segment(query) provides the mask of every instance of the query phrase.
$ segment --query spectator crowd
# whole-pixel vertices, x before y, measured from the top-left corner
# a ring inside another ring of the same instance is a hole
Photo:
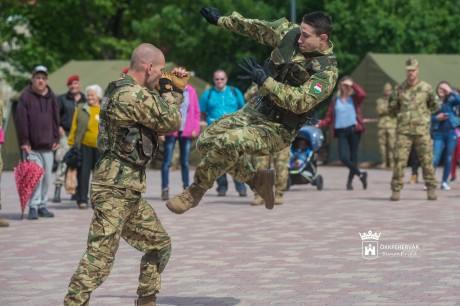
[[[88,86],[81,92],[79,75],[70,75],[66,82],[68,89],[66,93],[56,96],[48,84],[48,69],[40,65],[33,69],[30,83],[21,93],[15,116],[20,146],[27,160],[35,162],[44,169],[44,174],[29,201],[28,220],[54,217],[54,213],[47,208],[49,187],[53,183],[55,188],[53,202],[61,203],[61,192],[64,188],[80,209],[86,209],[91,202],[88,196],[91,174],[100,156],[97,145],[100,104],[104,94],[102,88],[96,84]],[[406,63],[406,78],[401,85],[384,84],[381,97],[376,101],[375,112],[378,117],[378,142],[382,162],[376,166],[381,169],[392,169],[394,173],[391,184],[392,194],[390,200],[399,200],[408,161],[413,173],[408,183],[418,183],[418,169],[421,165],[429,200],[436,200],[435,190],[437,186],[434,176],[435,169],[443,162],[442,179],[440,183],[440,190],[451,190],[451,183],[456,181],[457,162],[460,158],[460,92],[446,81],[441,81],[434,87],[418,78],[420,68],[417,59],[410,57]],[[228,76],[224,70],[218,68],[212,75],[213,86],[198,96],[195,88],[188,84],[184,91],[184,101],[181,105],[182,122],[179,131],[160,136],[163,147],[163,161],[161,167],[161,200],[169,200],[169,171],[172,164],[175,144],[179,143],[182,189],[189,187],[190,155],[193,143],[203,129],[224,115],[238,111],[258,95],[257,85],[253,84],[243,95],[240,89],[227,84]],[[365,131],[361,107],[366,98],[366,91],[349,76],[343,76],[337,84],[337,90],[331,97],[325,117],[315,122],[318,128],[329,128],[330,139],[337,138],[339,160],[350,170],[345,186],[346,190],[353,190],[353,178],[358,176],[363,188],[367,188],[367,172],[359,169],[358,158],[360,138]],[[256,169],[275,167],[277,175],[276,184],[276,204],[281,204],[288,177],[289,149],[272,156],[273,162],[267,157],[254,157],[253,162]],[[225,196],[228,189],[226,174],[216,179],[218,196]],[[236,190],[243,197],[247,196],[247,187],[233,177]],[[264,201],[255,193],[251,205],[261,205]],[[6,219],[0,219],[0,226],[8,226]],[[78,164],[70,164],[71,158],[79,160]],[[3,131],[0,132],[0,141],[3,142]],[[55,172],[54,181],[51,176],[54,167]],[[121,71],[121,77],[128,70]]]

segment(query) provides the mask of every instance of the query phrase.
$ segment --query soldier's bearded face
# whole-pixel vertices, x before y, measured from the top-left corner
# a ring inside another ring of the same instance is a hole
[[[299,48],[301,52],[307,52],[317,50],[323,51],[322,48],[322,44],[324,43],[321,37],[317,35],[315,29],[311,26],[307,24],[303,23],[302,22],[300,27],[301,33],[298,42]]]

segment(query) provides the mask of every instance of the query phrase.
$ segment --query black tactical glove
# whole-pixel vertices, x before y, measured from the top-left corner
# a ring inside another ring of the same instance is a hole
[[[158,91],[161,95],[167,93],[172,92],[173,88],[171,79],[165,77],[161,77],[159,81],[159,88],[157,88]]]
[[[212,7],[205,7],[200,9],[200,13],[204,16],[208,23],[215,25],[217,25],[218,20],[221,16],[221,15],[220,11],[216,8]]]
[[[258,64],[254,58],[249,59],[245,58],[243,58],[244,64],[246,65],[240,64],[239,65],[243,70],[247,72],[247,74],[245,75],[238,75],[238,78],[246,80],[251,80],[253,81],[260,86],[264,83],[269,76],[268,65],[264,65],[264,67],[262,67]]]

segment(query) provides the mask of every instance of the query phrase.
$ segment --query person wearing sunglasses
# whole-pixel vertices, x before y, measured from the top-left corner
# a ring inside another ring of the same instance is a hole
[[[228,85],[227,84],[228,78],[226,72],[220,69],[214,72],[213,77],[214,86],[203,93],[200,98],[200,108],[202,115],[202,120],[205,121],[208,126],[218,119],[227,114],[233,113],[244,107],[245,101],[242,93],[238,88]],[[218,196],[225,196],[228,189],[228,181],[225,173],[216,179]],[[243,197],[247,195],[246,185],[234,178],[235,190]]]

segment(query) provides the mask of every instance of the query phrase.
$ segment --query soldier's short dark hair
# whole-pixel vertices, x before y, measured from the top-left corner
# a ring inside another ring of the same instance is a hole
[[[318,12],[314,12],[304,15],[302,22],[311,26],[315,29],[316,35],[326,34],[330,39],[332,32],[332,19],[330,16],[325,13],[321,11],[316,11]]]

